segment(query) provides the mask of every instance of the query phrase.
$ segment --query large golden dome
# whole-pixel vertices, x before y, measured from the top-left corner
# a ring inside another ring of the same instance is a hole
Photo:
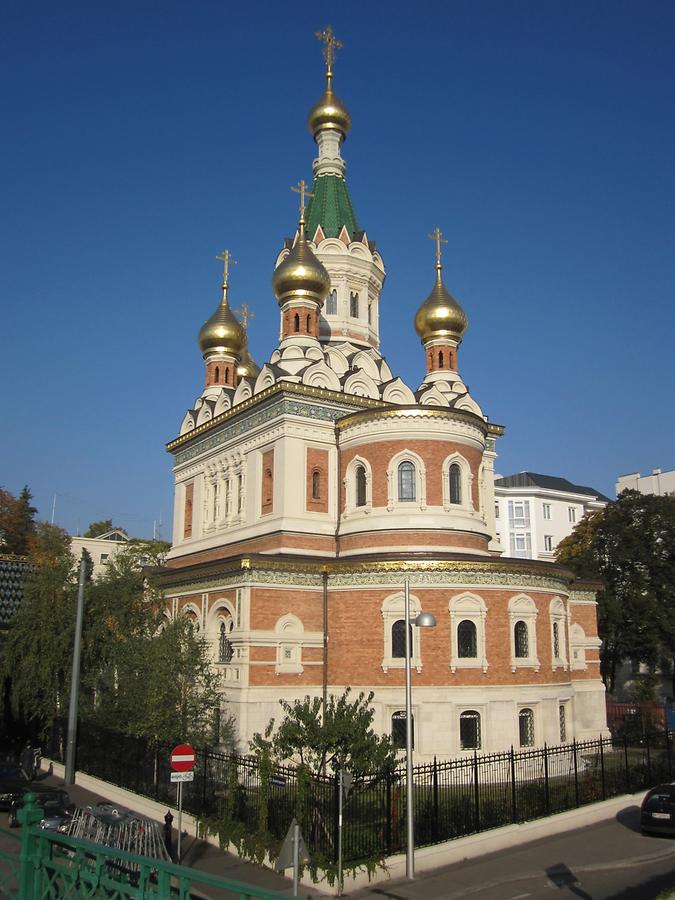
[[[435,338],[450,338],[460,342],[468,324],[468,318],[462,307],[449,292],[443,283],[440,264],[438,264],[436,282],[431,292],[419,309],[415,317],[415,328],[420,338],[423,343]]]
[[[308,118],[308,128],[314,138],[320,130],[338,130],[345,139],[351,127],[351,117],[346,107],[333,91],[329,80],[327,88],[319,100],[310,111]]]
[[[330,277],[326,269],[313,252],[306,239],[304,222],[301,221],[298,239],[286,258],[275,269],[272,279],[272,287],[278,302],[282,304],[290,300],[311,300],[321,307],[330,289]]]
[[[243,327],[236,318],[229,307],[227,300],[227,286],[223,285],[223,298],[217,310],[204,324],[199,333],[198,341],[201,352],[204,357],[212,353],[221,353],[238,357],[246,343],[246,335]]]

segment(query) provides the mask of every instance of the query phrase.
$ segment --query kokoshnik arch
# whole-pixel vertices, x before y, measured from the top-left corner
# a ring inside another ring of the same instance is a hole
[[[403,741],[405,644],[403,583],[409,578],[413,618],[422,608],[436,616],[436,629],[413,629],[414,741],[418,759],[582,739],[606,732],[604,688],[600,681],[595,593],[598,584],[574,581],[571,573],[556,564],[506,558],[495,534],[494,460],[496,440],[505,429],[490,422],[462,380],[457,354],[468,324],[467,314],[443,283],[442,232],[434,230],[435,276],[431,293],[410,316],[424,349],[426,370],[416,390],[395,376],[380,350],[379,325],[385,266],[380,250],[357,220],[345,177],[342,146],[352,126],[349,112],[333,90],[334,38],[329,28],[319,35],[325,44],[326,88],[307,119],[318,148],[311,189],[300,181],[299,226],[277,257],[272,282],[280,313],[279,343],[260,368],[247,349],[247,308],[239,321],[229,305],[230,252],[223,251],[222,301],[198,334],[205,365],[205,386],[167,448],[174,458],[175,496],[173,544],[163,576],[169,616],[188,615],[209,641],[242,747],[279,712],[278,700],[341,692],[346,687],[375,691],[375,727]]]

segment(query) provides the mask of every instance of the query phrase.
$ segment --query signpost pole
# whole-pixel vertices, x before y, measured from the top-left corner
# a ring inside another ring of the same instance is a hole
[[[183,782],[179,781],[177,786],[178,800],[178,827],[177,850],[177,864],[181,864],[181,848],[182,826],[182,794]]]
[[[300,831],[300,825],[296,822],[294,823],[293,840],[293,896],[298,897],[299,875],[299,863]]]

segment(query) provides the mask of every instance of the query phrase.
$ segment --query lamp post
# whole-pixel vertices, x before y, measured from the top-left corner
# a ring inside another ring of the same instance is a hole
[[[66,753],[65,774],[64,780],[67,785],[73,785],[75,781],[75,762],[78,716],[80,669],[81,642],[86,571],[86,563],[85,552],[83,551],[80,562],[77,607],[72,670]]]
[[[406,698],[406,816],[407,830],[406,853],[406,876],[409,880],[414,878],[414,827],[413,794],[412,739],[412,698],[411,675],[411,658],[412,654],[409,585],[409,579],[406,577],[404,584],[405,614],[405,676]],[[433,627],[437,624],[435,617],[430,613],[420,612],[412,623],[418,627]]]

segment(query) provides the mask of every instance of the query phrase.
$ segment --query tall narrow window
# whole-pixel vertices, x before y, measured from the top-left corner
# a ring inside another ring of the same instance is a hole
[[[214,379],[214,383],[219,383],[220,373],[219,367],[217,365],[215,368]]]
[[[520,746],[527,747],[534,745],[534,715],[531,708],[520,709],[519,716],[519,738]]]
[[[575,523],[576,521],[576,509],[573,507],[568,507],[568,519],[569,523]]]
[[[241,513],[243,509],[244,498],[243,495],[243,478],[242,474],[238,474],[237,479],[238,503],[238,512]]]
[[[312,472],[312,499],[316,500],[320,500],[320,473],[317,469]]]
[[[218,661],[222,663],[228,663],[231,661],[233,654],[233,650],[232,645],[227,636],[227,628],[225,623],[221,621],[219,632],[219,648]]]
[[[459,465],[455,463],[450,466],[449,471],[449,495],[451,504],[461,504],[462,500],[461,495],[461,470]]]
[[[228,384],[229,384],[229,370],[227,367],[225,370],[225,383]]]
[[[458,624],[457,629],[458,658],[477,658],[477,634],[476,625],[471,620],[463,620]]]
[[[366,505],[366,471],[364,466],[358,466],[355,473],[356,489],[356,506],[361,507]]]
[[[443,351],[439,351],[438,358],[438,365],[442,370],[444,363],[444,358]]]
[[[311,332],[311,316],[307,314],[306,321],[306,330],[309,335]]]
[[[564,704],[559,704],[559,730],[561,744],[567,741],[566,732],[566,709]]]
[[[526,622],[520,620],[515,623],[514,630],[514,636],[515,658],[529,658],[529,649],[528,628]]]
[[[272,471],[271,469],[267,468],[264,474],[264,492],[263,492],[265,504],[272,504],[272,488],[273,484]]]
[[[337,315],[337,292],[334,288],[330,293],[327,298],[326,303],[326,313],[332,315]]]
[[[404,461],[398,467],[398,500],[407,502],[415,500],[415,467],[410,461]]]
[[[560,646],[559,625],[557,621],[555,621],[552,626],[553,638],[553,651],[554,659],[560,659]]]
[[[392,624],[392,658],[401,659],[405,659],[405,620],[398,620]],[[412,624],[409,628],[410,654],[412,657],[412,639],[413,641]]]
[[[355,318],[359,318],[359,298],[357,293],[351,291],[350,296],[350,317]]]
[[[184,532],[183,537],[186,538],[191,537],[192,533],[193,504],[194,490],[194,483],[186,485],[185,491],[184,514]]]
[[[481,731],[480,714],[474,710],[468,710],[460,714],[460,746],[462,750],[476,750],[481,748]]]
[[[299,314],[296,313],[294,316],[294,331],[295,333],[299,333],[300,327],[300,323]]]

